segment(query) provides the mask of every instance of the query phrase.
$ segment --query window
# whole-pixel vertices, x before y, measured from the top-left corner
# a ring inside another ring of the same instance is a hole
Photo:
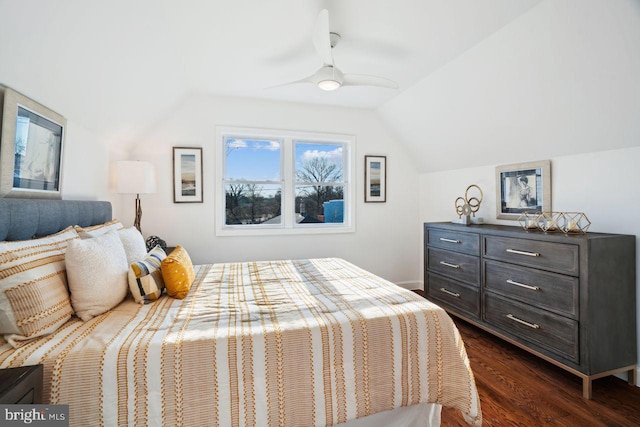
[[[218,235],[277,234],[345,232],[353,231],[353,199],[351,186],[354,137],[344,135],[328,135],[286,131],[225,128],[217,131],[217,161],[216,176],[217,207],[216,230]]]

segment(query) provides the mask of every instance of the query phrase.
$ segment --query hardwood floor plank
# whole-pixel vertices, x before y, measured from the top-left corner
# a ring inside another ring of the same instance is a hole
[[[582,399],[582,382],[580,378],[490,334],[468,323],[453,317],[462,335],[478,387],[485,426],[538,426],[542,425],[575,427],[580,426],[640,426],[640,388],[629,385],[625,380],[611,376],[593,381],[593,400]],[[466,426],[459,412],[444,408],[442,414],[442,426]]]

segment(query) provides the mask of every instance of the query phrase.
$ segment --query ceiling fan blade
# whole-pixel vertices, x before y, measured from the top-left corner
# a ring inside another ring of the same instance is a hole
[[[282,87],[300,83],[307,83],[316,84],[316,73],[314,73],[314,74],[305,78],[298,80],[286,83],[276,85],[268,87],[265,89],[270,89]]]
[[[383,87],[395,89],[399,89],[399,85],[394,81],[381,77],[368,75],[356,74],[344,74],[344,80],[342,84],[344,86],[370,86]]]
[[[316,21],[312,37],[314,47],[324,63],[324,64],[333,65],[333,61],[331,47],[329,24],[329,12],[324,8],[319,14]]]

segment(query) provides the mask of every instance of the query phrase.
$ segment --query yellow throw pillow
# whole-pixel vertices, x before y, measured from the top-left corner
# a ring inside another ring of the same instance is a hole
[[[161,267],[162,275],[168,295],[174,298],[183,299],[187,294],[191,286],[195,279],[195,274],[192,262],[186,250],[178,245],[162,262]]]

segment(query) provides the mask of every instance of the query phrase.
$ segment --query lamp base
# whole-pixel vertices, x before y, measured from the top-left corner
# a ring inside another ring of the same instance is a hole
[[[141,215],[142,217],[141,201],[139,197],[139,194],[136,195],[135,204],[135,210],[136,214],[135,215],[134,226],[135,226],[137,230],[141,232]]]

